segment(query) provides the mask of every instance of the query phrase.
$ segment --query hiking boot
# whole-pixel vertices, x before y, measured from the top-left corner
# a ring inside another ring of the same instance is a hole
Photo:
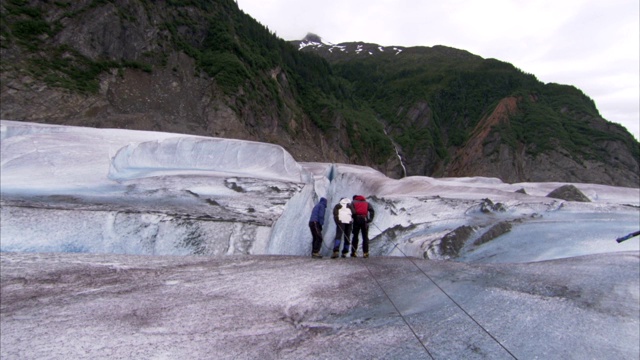
[[[365,258],[368,258],[369,257],[369,253],[367,252],[363,254],[364,259]]]
[[[347,253],[343,253],[341,256],[342,258],[346,258]]]
[[[351,257],[354,258],[358,257],[357,256],[357,254],[355,253],[351,253]]]
[[[338,251],[334,251],[331,257],[333,259],[334,259],[339,257],[339,253]]]
[[[322,255],[318,252],[314,253],[312,253],[312,258],[314,258],[321,259],[322,257]]]

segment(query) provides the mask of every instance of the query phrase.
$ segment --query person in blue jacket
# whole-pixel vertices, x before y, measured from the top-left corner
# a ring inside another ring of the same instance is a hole
[[[322,227],[324,223],[325,213],[327,202],[326,198],[321,197],[318,203],[313,208],[309,222],[309,225],[311,232],[313,240],[312,241],[312,258],[322,258],[320,252],[322,244]]]

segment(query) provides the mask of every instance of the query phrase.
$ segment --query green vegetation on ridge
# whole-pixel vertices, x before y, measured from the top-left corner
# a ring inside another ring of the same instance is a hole
[[[465,51],[439,46],[430,48],[418,47],[405,49],[400,56],[390,52],[378,53],[374,56],[342,56],[332,59],[335,71],[353,84],[355,95],[371,107],[390,128],[395,141],[402,147],[407,158],[429,149],[440,159],[446,162],[450,153],[448,149],[464,146],[481,119],[490,114],[501,100],[511,96],[518,99],[518,112],[510,117],[510,124],[497,126],[494,130],[499,132],[503,142],[516,149],[525,144],[529,154],[535,156],[559,145],[577,158],[602,160],[605,151],[598,141],[622,141],[627,144],[631,152],[637,156],[638,148],[624,131],[608,132],[592,128],[589,119],[600,118],[594,102],[575,87],[555,84],[543,84],[532,75],[523,72],[510,64],[493,59],[483,59]]]

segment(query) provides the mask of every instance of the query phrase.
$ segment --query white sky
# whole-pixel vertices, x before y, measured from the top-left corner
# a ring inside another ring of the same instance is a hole
[[[607,120],[623,124],[636,138],[640,138],[640,13],[638,0],[497,0],[483,1],[461,0],[436,1],[432,0],[325,0],[320,2],[305,0],[238,0],[238,7],[285,40],[300,40],[309,32],[319,35],[328,43],[359,41],[375,43],[386,46],[426,46],[443,45],[465,50],[486,58],[494,58],[511,63],[525,72],[534,74],[540,81],[574,85],[594,100],[602,116]]]

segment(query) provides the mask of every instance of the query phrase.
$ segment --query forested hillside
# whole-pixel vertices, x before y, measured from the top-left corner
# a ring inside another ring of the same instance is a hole
[[[586,182],[608,182],[638,187],[638,160],[640,156],[638,143],[622,126],[607,121],[601,117],[592,99],[574,86],[542,83],[532,74],[525,73],[510,64],[494,59],[484,59],[468,52],[443,46],[402,48],[362,43],[322,44],[317,36],[311,36],[301,41],[292,42],[304,52],[316,53],[327,59],[337,73],[352,83],[356,96],[370,106],[387,126],[388,132],[402,149],[409,175],[462,176],[475,175],[499,177],[506,181],[563,181],[574,176]]]

